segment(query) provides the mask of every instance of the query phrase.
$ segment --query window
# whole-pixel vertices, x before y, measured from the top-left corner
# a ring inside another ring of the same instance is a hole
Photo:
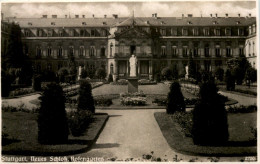
[[[43,32],[40,28],[38,31],[38,36],[41,37],[43,36]]]
[[[95,36],[95,29],[91,29],[91,36]]]
[[[107,32],[104,28],[102,31],[102,36],[107,36]]]
[[[105,47],[103,45],[101,48],[101,56],[104,57],[105,55]]]
[[[69,48],[69,54],[70,56],[74,56],[74,48],[75,47],[71,46]]]
[[[113,52],[112,54],[113,50],[112,52],[113,48],[113,44],[111,42],[110,47],[110,57],[112,57],[112,56]]]
[[[70,32],[70,36],[73,37],[74,35],[74,29],[71,29]]]
[[[239,36],[243,36],[244,34],[244,29],[242,28],[238,28],[238,34]]]
[[[252,29],[252,33],[255,33],[256,31],[255,23],[254,25],[253,23]]]
[[[160,32],[162,36],[165,36],[166,34],[166,29],[160,29]]]
[[[30,35],[30,31],[26,29],[24,33],[25,37],[29,37]]]
[[[47,31],[49,32],[47,33],[48,37],[51,37],[53,34],[53,30],[52,29]]]
[[[215,53],[216,57],[220,57],[221,55],[220,51],[220,47],[218,45],[215,49]]]
[[[51,57],[52,53],[52,48],[49,46],[47,49],[47,56],[50,57]]]
[[[171,35],[173,36],[177,36],[177,28],[171,28]]]
[[[231,36],[231,29],[230,28],[226,28],[225,31],[226,36]]]
[[[41,47],[37,47],[36,50],[36,55],[37,57],[41,57],[42,52]]]
[[[193,51],[194,57],[198,57],[198,47],[194,47]]]
[[[26,55],[28,55],[28,46],[25,44],[23,47],[23,53]]]
[[[244,56],[244,48],[243,47],[239,47],[239,56]]]
[[[84,46],[80,46],[79,52],[79,56],[84,56]]]
[[[95,47],[94,46],[90,46],[90,55],[91,57],[95,56]]]
[[[172,57],[177,57],[177,47],[176,46],[172,46]]]
[[[185,28],[182,29],[182,34],[183,36],[187,36],[188,34],[188,30]]]
[[[252,45],[252,55],[255,56],[254,50],[255,44],[253,40]]]
[[[85,31],[86,30],[82,29],[80,31],[80,36],[85,36]]]
[[[226,49],[226,57],[231,57],[232,53],[231,55],[231,50],[230,46],[227,46]]]
[[[90,72],[94,72],[95,70],[95,65],[94,64],[90,64],[89,66]]]
[[[51,22],[51,25],[55,25],[55,22]]]
[[[199,34],[199,29],[198,28],[194,28],[193,30],[193,34],[194,36],[198,36]]]
[[[206,46],[204,49],[204,53],[205,57],[209,57],[210,55],[209,50],[209,46]]]
[[[252,28],[253,27],[249,26],[249,35],[252,34]]]
[[[211,61],[210,60],[206,60],[204,61],[205,71],[211,71]]]
[[[184,46],[183,49],[183,57],[187,57],[188,56],[187,52],[188,52],[187,46]]]
[[[216,36],[220,36],[220,29],[218,28],[216,29],[215,30],[215,34]]]
[[[63,37],[64,35],[64,34],[63,30],[60,30],[59,33],[59,37]]]
[[[209,36],[209,28],[204,28],[204,34],[205,36]]]
[[[59,45],[58,52],[58,57],[62,57],[63,53],[62,47],[60,46]]]
[[[166,46],[161,46],[161,56],[164,57],[166,56]]]

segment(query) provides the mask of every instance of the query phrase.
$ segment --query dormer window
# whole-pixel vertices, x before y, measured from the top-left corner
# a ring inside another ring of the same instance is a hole
[[[106,25],[106,22],[101,23],[104,25]]]
[[[213,21],[213,24],[218,24],[217,21]]]
[[[32,26],[32,23],[30,22],[28,22],[28,25]]]
[[[165,24],[164,21],[161,21],[161,24]]]
[[[188,21],[187,24],[189,24],[189,25],[193,23],[190,21]]]
[[[86,22],[82,22],[82,25],[86,25]]]
[[[236,24],[241,24],[240,21],[236,21]]]
[[[51,22],[51,25],[55,25],[55,22]]]

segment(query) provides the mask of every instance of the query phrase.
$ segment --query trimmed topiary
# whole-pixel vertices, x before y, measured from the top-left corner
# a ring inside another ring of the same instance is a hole
[[[227,68],[225,75],[226,89],[227,90],[231,91],[235,90],[235,79],[232,75],[230,70],[228,69]]]
[[[92,92],[92,88],[90,83],[86,80],[82,80],[80,83],[79,93],[78,102],[78,110],[88,110],[92,112],[93,113],[95,113],[94,98],[93,100]]]
[[[33,89],[36,91],[41,91],[41,76],[39,75],[34,75],[33,80]]]
[[[217,92],[218,92],[218,90],[216,86],[213,82],[208,81],[208,82],[203,83],[200,88],[200,98],[198,102],[195,106],[193,113],[193,125],[192,132],[193,140],[194,144],[199,145],[220,145],[226,143],[228,140],[228,135],[229,137],[228,131],[227,114],[225,109],[224,102]]]
[[[65,97],[61,86],[55,83],[49,83],[43,92],[42,96],[40,97],[41,103],[40,102],[41,105],[39,111],[38,120],[38,141],[42,144],[60,144],[65,143],[68,139],[68,126],[65,108]]]
[[[183,95],[180,88],[180,84],[177,82],[173,82],[171,85],[169,94],[168,94],[166,110],[168,114],[172,114],[176,112],[177,111],[185,111],[185,103]]]

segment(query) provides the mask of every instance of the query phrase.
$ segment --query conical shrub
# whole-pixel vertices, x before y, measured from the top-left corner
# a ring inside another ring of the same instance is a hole
[[[80,83],[79,93],[78,102],[78,110],[88,110],[92,112],[93,113],[95,113],[94,98],[93,100],[92,92],[92,88],[90,83],[86,80],[82,80]]]

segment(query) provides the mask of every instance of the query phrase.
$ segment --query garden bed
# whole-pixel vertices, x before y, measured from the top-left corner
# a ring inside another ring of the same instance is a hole
[[[191,137],[186,137],[183,131],[181,126],[176,122],[172,116],[167,114],[164,112],[158,112],[154,114],[157,122],[164,136],[171,148],[178,152],[191,155],[215,156],[257,156],[257,151],[256,140],[254,140],[254,136],[250,131],[250,126],[256,127],[256,113],[236,114],[228,114],[229,132],[230,135],[228,144],[221,146],[202,146],[194,145]]]
[[[38,133],[37,120],[36,122],[37,117],[37,113],[13,112],[2,112],[2,122],[3,120],[2,126],[5,127],[5,133],[8,134],[7,141],[9,142],[2,142],[2,153],[12,155],[38,155],[42,156],[53,155],[66,155],[79,153],[88,150],[93,143],[95,142],[102,130],[108,118],[108,114],[94,114],[94,121],[92,122],[87,130],[87,134],[83,136],[78,137],[74,137],[71,135],[69,135],[69,140],[67,144],[53,145],[43,145],[39,144],[37,140]]]

